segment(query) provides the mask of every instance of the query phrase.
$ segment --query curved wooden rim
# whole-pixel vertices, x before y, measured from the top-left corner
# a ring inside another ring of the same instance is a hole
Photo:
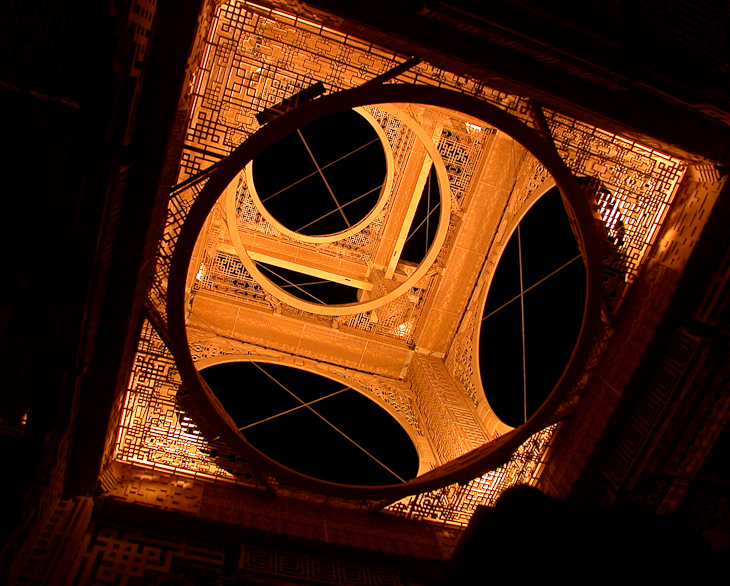
[[[168,287],[167,312],[171,347],[185,387],[194,405],[194,416],[200,418],[206,429],[214,433],[254,466],[284,482],[317,493],[347,498],[395,500],[458,482],[466,482],[504,463],[521,443],[548,425],[553,414],[578,379],[591,350],[599,321],[603,287],[600,241],[592,211],[578,184],[552,145],[518,119],[497,107],[473,97],[431,86],[389,84],[380,86],[367,86],[335,93],[304,104],[271,122],[239,146],[213,173],[194,203],[181,230],[172,258]],[[352,486],[323,481],[300,474],[275,462],[246,442],[198,373],[188,346],[185,318],[185,284],[188,268],[197,237],[210,211],[227,186],[247,163],[269,145],[316,118],[341,110],[376,103],[416,103],[455,110],[481,120],[514,138],[535,156],[552,175],[562,194],[577,231],[576,237],[583,252],[586,265],[586,304],[582,327],[570,361],[556,387],[542,406],[526,423],[507,434],[404,484],[372,487]]]
[[[248,254],[236,228],[235,217],[235,200],[229,193],[226,209],[227,221],[231,238],[239,257],[246,269],[265,290],[278,299],[298,309],[321,315],[338,316],[353,315],[379,308],[404,294],[419,282],[436,260],[448,233],[451,208],[451,192],[446,166],[436,146],[421,126],[406,113],[386,103],[376,105],[400,120],[420,139],[435,166],[440,195],[439,224],[432,243],[426,255],[417,268],[406,280],[388,293],[366,301],[360,301],[344,304],[331,305],[314,303],[293,295],[277,285],[262,272]]]

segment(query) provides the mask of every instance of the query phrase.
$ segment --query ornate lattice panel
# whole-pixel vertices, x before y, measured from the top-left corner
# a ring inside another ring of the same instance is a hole
[[[473,362],[474,358],[474,350],[473,346],[476,318],[473,311],[466,325],[463,329],[463,334],[459,335],[455,340],[447,360],[447,367],[455,380],[460,383],[475,406],[478,408],[482,400],[478,391],[478,387],[476,383],[476,375]]]
[[[177,396],[180,391],[181,382],[172,356],[149,322],[145,322],[142,331],[128,390],[126,394],[117,435],[115,457],[118,461],[145,465],[151,468],[209,479],[248,484],[254,486],[258,484],[250,467],[220,441],[207,441],[178,404]]]
[[[208,290],[220,295],[237,299],[244,299],[248,302],[269,307],[272,304],[268,301],[270,297],[245,268],[242,262],[236,254],[224,252],[219,250],[214,250],[215,256],[212,256],[210,264],[203,269],[198,281],[194,286],[194,290]]]
[[[31,535],[22,549],[14,558],[7,575],[9,584],[32,584],[40,586],[52,586],[62,583],[68,575],[92,514],[93,502],[92,498],[82,496],[59,500],[46,523],[38,529],[39,535]]]
[[[677,193],[672,209],[663,226],[662,234],[657,244],[657,260],[676,270],[682,270],[694,249],[710,216],[710,212],[726,181],[726,177],[721,177],[718,169],[710,165],[694,165],[689,167]]]
[[[548,449],[550,439],[558,426],[554,425],[534,435],[521,445],[508,462],[494,470],[465,484],[455,484],[437,490],[406,498],[386,508],[389,512],[404,517],[436,521],[463,526],[467,525],[477,506],[484,505],[493,507],[501,493],[508,488],[521,484],[535,485]]]
[[[646,442],[653,436],[655,428],[663,421],[662,414],[671,408],[672,399],[679,392],[682,379],[691,368],[696,360],[695,356],[699,351],[702,344],[701,340],[680,329],[670,344],[645,392],[645,395],[639,407],[634,412],[629,425],[624,429],[609,458],[603,473],[617,489],[626,481],[634,470],[641,455],[646,448]]]
[[[228,154],[259,128],[254,115],[318,81],[330,92],[357,86],[407,60],[405,56],[335,31],[336,24],[296,3],[282,0],[278,11],[237,0],[220,5],[191,81],[191,113],[178,180],[194,177]],[[607,241],[607,262],[613,269],[617,299],[635,275],[656,232],[684,168],[680,162],[643,146],[549,111],[547,120],[560,154],[574,172],[599,182],[594,194],[604,221]],[[171,357],[148,323],[143,333],[117,439],[117,459],[208,479],[255,484],[250,469],[223,446],[206,441],[179,408],[175,397],[180,383]],[[305,320],[413,343],[415,331],[436,275],[428,275],[398,299],[375,311],[334,319],[286,307],[264,292],[238,260],[218,216],[212,217],[195,261],[201,263],[191,291],[208,291]],[[450,367],[460,386],[447,389],[466,400],[457,410],[455,401],[423,399],[416,410],[403,397],[381,386],[367,388],[381,400],[396,405],[419,433],[431,433],[418,424],[416,411],[425,417],[432,429],[459,429],[469,445],[462,445],[453,434],[437,434],[439,456],[446,460],[484,442],[486,434],[472,414],[480,400],[472,362],[474,323],[466,320],[450,355]],[[430,518],[464,525],[477,504],[491,504],[505,486],[533,481],[552,430],[530,439],[505,466],[464,486],[453,486],[395,504],[391,510],[421,518]],[[442,129],[437,146],[446,163],[455,211],[463,211],[469,204],[469,183],[479,168],[481,152],[493,129],[452,123]],[[422,63],[394,79],[398,82],[434,85],[470,94],[496,105],[537,129],[535,108],[524,98],[492,90],[481,83]],[[203,183],[171,195],[165,234],[159,250],[156,275],[149,300],[163,318],[170,257],[191,204]],[[530,160],[528,169],[520,169],[520,177],[496,235],[481,278],[486,283],[506,237],[505,228],[548,175],[540,164]],[[376,108],[370,109],[390,141],[397,166],[406,161],[412,139],[401,123]],[[377,219],[365,236],[352,237],[337,254],[366,255],[383,224]],[[239,186],[239,205],[248,226],[267,233],[243,186]],[[458,214],[453,214],[446,243],[435,264],[443,266],[460,224]]]
[[[461,210],[463,206],[463,201],[468,193],[471,181],[474,177],[482,155],[484,143],[487,136],[497,131],[469,123],[464,130],[459,129],[454,126],[442,129],[437,147],[447,169],[452,196],[452,201],[456,209]]]
[[[252,3],[234,1],[221,5],[211,27],[211,33],[190,85],[192,113],[181,162],[180,181],[193,177],[227,155],[259,127],[254,115],[317,81],[322,81],[329,92],[356,86],[405,61],[407,57],[348,36],[308,18],[295,17],[284,12],[263,8]],[[467,189],[467,182],[477,165],[480,140],[492,130],[464,126],[463,132],[451,126],[441,138],[440,150],[447,159],[451,184],[459,201]],[[531,106],[520,98],[491,90],[482,84],[440,71],[423,62],[416,68],[399,77],[397,81],[435,85],[472,93],[519,115],[528,122],[533,118]],[[151,297],[161,315],[170,257],[182,222],[201,184],[179,192],[171,197],[165,238],[159,252],[157,274]],[[394,147],[396,164],[406,156],[408,149],[400,124],[390,118],[381,123]],[[353,246],[360,247],[365,243],[351,242]]]
[[[86,535],[75,570],[76,584],[86,585],[97,584],[133,584],[142,577],[154,579],[155,575],[163,578],[192,577],[187,573],[192,569],[197,570],[199,579],[209,572],[214,580],[216,574],[220,575],[223,565],[224,551],[209,547],[202,547],[168,535],[164,536],[138,529],[124,529],[102,526]]]
[[[352,316],[343,320],[343,324],[356,330],[377,334],[388,338],[400,340],[408,344],[413,344],[413,337],[420,320],[432,282],[436,277],[432,274],[427,274],[417,285],[409,289],[405,294],[377,309]]]
[[[602,220],[607,242],[604,262],[606,266],[606,284],[610,297],[620,301],[627,285],[633,281],[645,257],[649,247],[655,239],[687,166],[677,159],[628,139],[602,130],[551,111],[546,111],[546,118],[559,154],[577,177],[585,177],[594,181],[593,196]]]
[[[464,398],[449,375],[442,361],[436,358],[416,355],[413,360],[409,376],[416,398],[416,402],[424,419],[437,453],[442,462],[447,462],[483,444],[487,439],[485,432]]]
[[[245,545],[243,550],[240,562],[240,568],[247,573],[262,576],[275,577],[279,580],[295,580],[299,583],[314,584],[328,584],[346,586],[391,586],[398,586],[402,583],[399,576],[399,571],[389,568],[370,567],[360,563],[343,561],[326,557],[279,551],[254,545]]]
[[[401,584],[400,568],[272,547],[247,542],[239,544],[237,559],[229,560],[230,551],[225,550],[220,540],[194,540],[168,535],[161,535],[153,530],[135,529],[100,522],[95,531],[87,535],[73,575],[77,584],[84,586],[94,584],[165,584],[216,585],[231,584],[231,578],[225,575],[226,571],[247,577],[246,583],[267,584],[323,584],[335,586],[397,586]]]

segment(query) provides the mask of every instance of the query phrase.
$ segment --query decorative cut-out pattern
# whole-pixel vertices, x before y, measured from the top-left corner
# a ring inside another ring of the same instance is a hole
[[[192,116],[185,142],[179,180],[190,179],[224,157],[259,128],[254,114],[321,80],[329,92],[354,87],[404,61],[407,57],[327,28],[326,17],[305,12],[305,7],[281,0],[280,6],[298,11],[300,17],[237,0],[221,6],[191,85]],[[601,186],[593,192],[605,224],[608,242],[607,264],[614,269],[615,299],[619,298],[639,268],[684,170],[681,163],[651,149],[549,111],[545,115],[561,156],[576,174],[588,177]],[[290,317],[412,343],[431,290],[438,281],[438,269],[445,266],[459,226],[460,214],[468,208],[470,183],[479,167],[481,154],[494,131],[488,127],[476,128],[454,118],[437,133],[437,147],[447,167],[454,211],[445,243],[436,260],[436,269],[398,299],[371,312],[332,318],[288,307],[268,295],[245,270],[222,229],[222,217],[216,210],[210,218],[206,241],[199,244],[193,266],[200,269],[191,291],[210,290],[238,301],[272,309]],[[171,357],[147,324],[141,340],[136,369],[125,404],[117,445],[118,459],[207,478],[256,484],[251,471],[223,446],[206,440],[178,408],[175,398],[180,383]],[[384,385],[375,384],[363,387],[396,409],[420,432],[430,436],[432,429],[458,428],[464,445],[451,434],[435,434],[439,457],[447,460],[485,442],[487,433],[471,411],[481,404],[473,364],[474,317],[465,321],[449,354],[449,369],[464,389],[451,384],[439,402],[421,395],[420,404]],[[533,482],[552,430],[536,435],[520,449],[509,464],[462,487],[449,487],[399,503],[392,509],[419,517],[465,524],[477,503],[489,504],[503,488],[520,480]],[[535,129],[537,117],[533,105],[522,98],[489,89],[484,84],[420,63],[394,81],[449,88],[480,98],[513,114]],[[171,196],[165,236],[159,250],[156,276],[149,301],[163,318],[170,258],[187,213],[204,181]],[[538,162],[522,170],[491,247],[479,283],[487,283],[506,237],[505,228],[521,211],[523,204],[545,181],[548,173]],[[320,255],[339,254],[368,260],[373,242],[385,227],[385,211],[364,230],[340,243],[318,246]],[[396,165],[405,165],[413,138],[401,122],[371,106],[393,149]],[[242,183],[237,193],[244,223],[269,234]],[[220,350],[200,345],[193,348],[197,356]],[[458,393],[460,401],[448,401],[448,393]]]
[[[488,439],[481,425],[450,377],[441,359],[415,355],[409,375],[416,398],[416,403],[425,421],[431,439],[442,462],[447,462],[483,444]]]
[[[558,425],[554,425],[534,435],[521,445],[513,455],[509,462],[492,471],[465,484],[455,484],[433,491],[409,497],[389,506],[386,510],[403,517],[432,520],[462,526],[467,525],[477,506],[483,505],[493,506],[503,491],[519,484],[535,485],[551,439]]]
[[[115,459],[121,462],[135,463],[170,472],[177,472],[197,477],[259,486],[250,467],[219,440],[215,441],[206,439],[190,418],[181,409],[176,398],[181,391],[181,382],[172,356],[149,322],[145,322],[143,328],[128,390],[126,394],[117,436]]]
[[[593,196],[605,228],[607,242],[606,259],[606,286],[611,298],[619,302],[628,285],[633,281],[646,256],[648,248],[654,241],[686,168],[685,164],[677,159],[635,142],[551,111],[546,111],[545,115],[559,154],[576,176],[592,178],[596,184]]]

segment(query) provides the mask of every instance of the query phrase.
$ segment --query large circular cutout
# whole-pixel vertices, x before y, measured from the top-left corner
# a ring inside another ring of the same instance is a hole
[[[253,362],[227,362],[202,369],[201,374],[245,437],[254,447],[282,465],[308,476],[340,484],[365,486],[403,483],[415,477],[418,471],[418,457],[414,446],[407,433],[393,417],[375,403],[347,385],[312,372],[277,364]]]
[[[569,362],[578,339],[585,311],[586,281],[585,266],[558,189],[553,188],[537,201],[523,217],[512,234],[501,256],[489,289],[482,315],[479,339],[479,370],[487,399],[495,414],[506,424],[515,427],[525,423],[537,410],[552,392]]]

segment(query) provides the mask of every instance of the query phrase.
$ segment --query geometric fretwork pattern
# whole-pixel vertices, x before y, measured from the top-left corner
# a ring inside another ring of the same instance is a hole
[[[532,436],[516,450],[509,462],[488,473],[465,484],[456,484],[403,499],[389,506],[385,510],[404,517],[442,522],[462,526],[466,526],[477,507],[481,505],[493,506],[503,491],[510,487],[522,484],[535,485],[548,449],[550,440],[558,425],[558,423]]]
[[[631,140],[605,131],[552,111],[546,110],[545,115],[559,154],[576,176],[593,178],[598,192],[591,195],[595,198],[603,222],[608,244],[604,260],[606,267],[606,286],[611,299],[620,300],[626,286],[633,281],[649,247],[655,238],[686,168],[683,162]]]
[[[261,487],[249,466],[234,455],[221,441],[207,441],[180,408],[175,398],[180,382],[171,355],[150,324],[145,321],[133,376],[126,396],[117,441],[115,460],[124,463],[131,463],[166,472],[204,480]],[[516,451],[510,462],[496,470],[463,486],[453,486],[401,501],[387,509],[411,517],[445,521],[464,526],[478,504],[492,504],[503,490],[515,484],[535,481],[553,427],[532,437]],[[443,505],[442,514],[437,511]]]
[[[629,478],[645,448],[645,444],[655,431],[655,427],[661,424],[663,412],[671,408],[672,401],[687,370],[693,364],[695,355],[700,347],[700,340],[680,329],[671,341],[668,349],[658,366],[652,379],[648,385],[639,407],[635,411],[630,421],[622,431],[612,451],[604,468],[604,474],[615,488],[619,488]]]
[[[315,82],[322,81],[329,92],[356,86],[406,60],[407,56],[359,40],[329,28],[316,20],[324,18],[310,13],[306,19],[234,0],[219,7],[217,24],[206,44],[205,56],[194,76],[190,99],[194,118],[189,122],[179,180],[187,179],[224,157],[260,127],[253,115]],[[573,120],[547,112],[548,123],[556,138],[560,153],[574,172],[597,178],[611,194],[611,198],[601,202],[615,245],[605,253],[614,271],[615,288],[619,296],[626,282],[633,278],[647,244],[653,237],[675,183],[681,176],[682,164],[662,154]],[[502,108],[535,127],[533,107],[527,100],[487,88],[483,83],[437,69],[427,63],[422,63],[395,79],[399,82],[434,85],[476,96]],[[464,151],[467,144],[474,153],[466,126],[461,134],[454,128],[442,133],[439,149],[446,162],[456,210],[478,160]],[[161,247],[153,301],[161,314],[164,309],[159,302],[164,294],[169,257],[179,228],[194,193],[189,190],[172,198],[165,241]],[[412,342],[410,335],[360,316],[353,316],[346,326]]]
[[[220,6],[211,37],[207,41],[203,59],[193,77],[188,103],[192,104],[193,117],[190,121],[183,150],[179,180],[188,179],[223,158],[260,127],[253,115],[315,82],[322,81],[329,92],[355,87],[405,61],[408,57],[351,37],[313,22],[239,1],[234,1]],[[445,130],[441,135],[438,148],[446,164],[456,209],[465,192],[478,162],[481,143],[493,130],[464,127]],[[402,82],[434,85],[464,91],[490,101],[530,122],[530,105],[521,98],[492,90],[481,83],[456,76],[423,63],[397,79]],[[199,187],[183,191],[171,198],[165,237],[159,251],[156,276],[150,300],[164,317],[163,303],[171,256],[180,227]],[[373,333],[410,340],[410,336],[384,325],[367,326]],[[368,321],[354,317],[350,327],[363,328]],[[384,120],[386,135],[393,129]]]
[[[160,539],[159,535],[150,536],[141,531],[125,531],[102,527],[98,532],[88,533],[80,557],[76,584],[123,584],[134,583],[144,576],[174,573],[173,563],[180,561],[193,565],[196,569],[220,572],[223,562],[223,551],[205,549],[170,538]]]
[[[328,28],[321,15],[293,16],[286,13],[295,3],[282,0],[280,12],[237,0],[220,5],[197,70],[193,72],[188,99],[191,111],[178,180],[184,181],[222,159],[258,129],[255,114],[320,81],[328,92],[356,87],[410,58]],[[552,112],[544,114],[561,156],[574,173],[589,180],[605,227],[607,272],[612,298],[619,300],[641,265],[683,173],[682,163],[651,149]],[[203,437],[181,409],[176,397],[181,385],[172,357],[150,325],[145,323],[117,439],[116,459],[181,474],[258,485],[251,469],[226,447]],[[206,242],[200,244],[194,267],[206,266],[191,291],[209,291],[295,317],[338,328],[359,330],[358,335],[373,334],[413,344],[415,330],[439,275],[430,273],[398,299],[377,310],[377,320],[369,313],[337,317],[317,316],[282,304],[268,295],[243,267],[227,237],[224,217],[216,211],[210,216]],[[495,435],[492,424],[474,418],[484,399],[476,373],[473,341],[485,288],[476,286],[466,309],[472,313],[461,325],[456,344],[446,348],[449,374],[461,384],[443,387],[465,399],[456,411],[436,403],[426,393],[416,398],[421,423],[410,408],[401,411],[418,432],[437,437],[423,426],[458,428],[466,443],[462,445],[454,436],[444,436],[438,452],[445,461],[487,440],[482,423]],[[453,486],[401,501],[390,509],[400,513],[465,525],[477,504],[492,504],[502,490],[518,482],[534,482],[552,430],[535,435],[515,453],[510,463],[463,486]],[[458,229],[459,217],[469,207],[469,182],[479,166],[481,153],[494,129],[452,124],[435,137],[436,147],[445,160],[455,213],[436,267],[446,265]],[[400,83],[424,84],[455,90],[491,102],[533,127],[539,127],[533,105],[527,99],[490,89],[481,82],[446,72],[423,62],[394,79]],[[179,232],[201,184],[170,197],[165,235],[158,252],[156,277],[148,300],[163,318],[169,265]],[[546,170],[539,164],[527,170],[527,180],[516,189],[502,223],[489,248],[479,284],[487,283],[509,235],[502,233],[509,221],[521,213],[522,204],[546,178]],[[378,119],[395,153],[397,166],[399,129],[393,120]],[[347,243],[354,249],[368,250],[370,242],[365,238]],[[238,186],[239,205],[247,203],[245,186]],[[375,236],[381,225],[371,224]]]
[[[236,580],[235,584],[318,584],[336,586],[400,586],[400,569],[339,558],[271,548],[263,544],[239,543],[236,548],[238,559],[228,560],[231,552],[224,549],[219,541],[190,542],[182,537],[158,534],[153,530],[128,530],[101,526],[95,532],[87,534],[75,573],[75,584],[88,585],[92,584],[197,585],[221,585],[234,583],[231,578],[224,575],[224,562],[229,567],[228,572],[248,577],[242,581]]]
[[[402,584],[397,571],[390,569],[369,567],[359,563],[347,562],[335,559],[284,552],[258,546],[246,545],[243,549],[240,564],[241,569],[250,574],[270,577],[274,577],[278,580],[295,580],[304,584],[322,584],[348,586],[397,586]]]
[[[409,376],[417,405],[422,414],[438,455],[442,462],[447,462],[485,443],[487,437],[478,420],[470,408],[471,402],[467,400],[454,384],[441,359],[417,355],[413,359],[409,372]]]
[[[210,441],[204,438],[193,422],[183,411],[176,400],[180,391],[181,381],[172,356],[149,322],[144,321],[132,375],[126,395],[117,437],[115,459],[120,462],[133,463],[173,473],[180,473],[198,478],[239,483],[255,486],[259,485],[250,467],[220,441]]]

